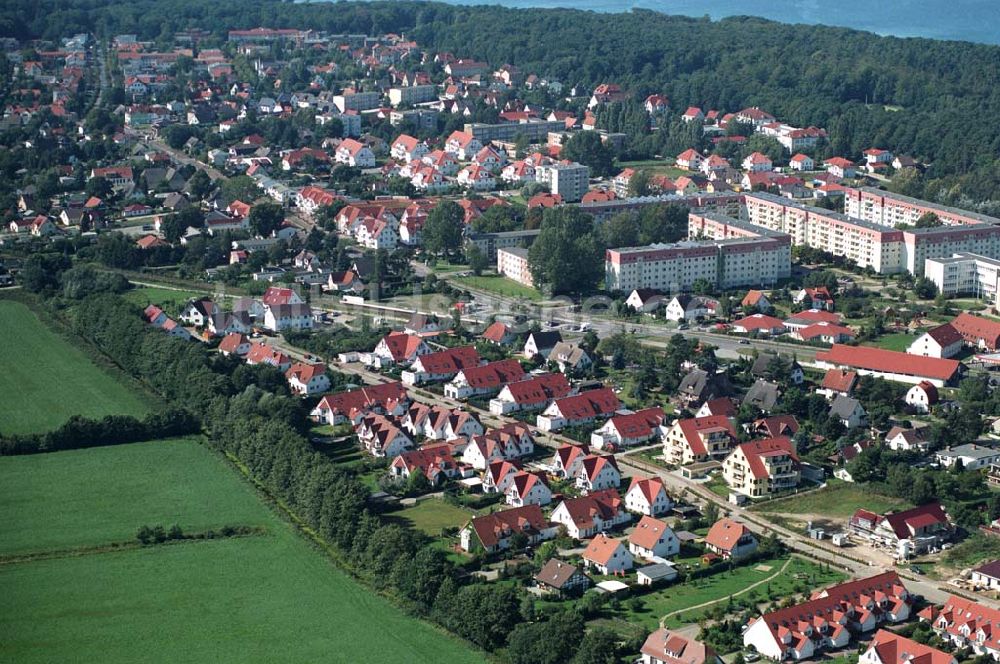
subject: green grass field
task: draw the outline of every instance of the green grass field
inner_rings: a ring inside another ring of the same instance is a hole
[[[443,528],[454,527],[459,528],[465,525],[474,514],[470,511],[453,505],[439,499],[427,499],[419,502],[415,505],[393,513],[392,517],[400,520],[430,536],[439,536]]]
[[[786,515],[817,515],[840,519],[849,519],[857,509],[864,508],[879,514],[891,509],[904,509],[911,507],[904,500],[867,491],[856,485],[836,480],[828,480],[828,487],[812,492],[758,505],[752,509],[758,511]]]
[[[674,164],[674,159],[667,160],[651,160],[637,161],[619,162],[618,166],[622,169],[629,168],[640,170],[645,170],[654,175],[664,175],[670,178],[676,178],[685,175],[690,175],[690,172],[677,168]]]
[[[8,550],[58,549],[132,535],[139,522],[176,521],[193,529],[223,522],[264,527],[264,534],[231,539],[202,540],[0,564],[0,591],[6,599],[0,610],[0,662],[99,661],[103,663],[201,661],[228,662],[356,662],[360,661],[477,662],[484,658],[468,646],[411,617],[349,578],[262,504],[252,488],[208,450],[189,439],[2,459],[3,532]]]
[[[916,340],[917,336],[904,333],[895,333],[893,334],[887,334],[880,337],[872,345],[888,350],[903,352]]]
[[[123,385],[95,364],[82,352],[44,325],[25,304],[0,299],[0,338],[5,341],[6,348],[0,363],[0,432],[10,434],[41,432],[57,428],[74,414],[97,418],[112,414],[143,416],[151,410],[150,404],[140,393]]]
[[[194,298],[205,297],[206,293],[184,290],[176,290],[165,288],[143,286],[126,292],[123,297],[128,300],[143,307],[154,304],[164,309],[169,315],[174,316],[178,315],[189,300]]]
[[[259,505],[248,498],[243,482],[212,453],[194,439],[186,438],[26,456],[0,457],[0,533],[0,556],[132,540],[139,525],[178,524],[187,532],[238,524],[259,525],[264,515]]]
[[[535,290],[505,277],[496,275],[483,275],[451,278],[450,281],[460,287],[464,286],[491,292],[504,296],[522,298],[534,301],[539,301],[543,299],[542,294]]]

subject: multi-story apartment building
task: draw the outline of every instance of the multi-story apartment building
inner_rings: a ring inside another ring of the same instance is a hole
[[[404,105],[412,105],[430,101],[437,99],[437,87],[433,85],[415,85],[411,86],[390,88],[388,94],[389,99],[391,106],[396,107]]]
[[[956,253],[949,257],[926,259],[924,265],[924,276],[934,282],[939,292],[949,297],[961,294],[970,295],[993,302],[995,307],[1000,305],[1000,260],[972,253]]]
[[[371,110],[379,107],[381,99],[380,93],[372,91],[370,92],[358,92],[345,90],[341,95],[334,95],[333,100],[334,104],[341,113],[351,110],[358,111]]]
[[[713,459],[720,460],[728,455],[736,433],[732,423],[726,416],[709,416],[697,418],[688,418],[676,420],[670,427],[664,437],[663,448],[663,457],[668,464],[681,465]]]
[[[779,437],[738,444],[723,462],[723,476],[730,488],[734,491],[753,498],[765,497],[777,492],[795,488],[800,480],[799,462],[790,439],[786,437]]]
[[[514,141],[519,136],[524,136],[527,140],[536,142],[546,138],[550,132],[561,131],[565,129],[565,123],[561,121],[549,121],[533,119],[527,119],[523,121],[493,124],[473,123],[464,125],[464,131],[471,134],[483,144],[493,141]]]
[[[561,196],[564,202],[575,202],[581,200],[588,190],[589,186],[589,167],[575,163],[562,163],[547,165],[539,165],[535,170],[535,178],[536,182],[549,185],[551,193]]]
[[[912,225],[925,214],[933,213],[944,226],[981,225],[1000,225],[1000,219],[977,213],[913,198],[869,187],[847,188],[845,194],[845,215],[885,226],[894,226],[899,223]]]
[[[748,285],[769,286],[791,274],[791,238],[786,234],[713,213],[699,214],[692,213],[689,218],[689,237],[701,239],[631,248],[609,249],[606,254],[606,283],[609,290],[627,291],[642,288],[671,292],[690,290],[696,281],[704,280],[714,287],[729,288]]]
[[[530,287],[534,286],[528,259],[528,249],[517,247],[511,247],[497,250],[497,270],[498,274],[502,275],[526,286]]]

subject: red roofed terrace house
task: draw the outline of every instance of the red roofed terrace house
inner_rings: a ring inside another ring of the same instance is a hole
[[[535,448],[534,440],[530,428],[524,424],[519,422],[509,423],[498,429],[494,429],[480,435],[473,436],[463,452],[462,461],[478,470],[484,470],[493,462],[499,460],[513,460],[532,455]]]
[[[955,657],[950,654],[899,635],[884,629],[880,629],[871,641],[867,649],[859,658],[859,664],[957,664]]]
[[[413,442],[410,438],[395,422],[380,414],[368,414],[354,428],[360,442],[371,455],[378,458],[394,458],[413,447]]]
[[[828,350],[816,353],[816,365],[821,368],[851,368],[863,375],[872,375],[895,381],[914,384],[926,381],[937,387],[942,387],[953,381],[960,373],[961,365],[957,360],[925,357],[871,347],[835,344]]]
[[[665,417],[663,409],[659,407],[654,407],[632,413],[615,415],[603,426],[591,434],[591,446],[597,449],[608,449],[613,451],[642,444],[662,435],[661,425]]]
[[[779,662],[787,659],[806,660],[825,650],[841,649],[849,645],[853,634],[860,635],[871,632],[881,624],[902,622],[910,618],[912,599],[896,572],[888,572],[868,578],[846,582],[814,593],[809,601],[767,613],[750,621],[743,635],[744,646],[753,648],[761,655]]]
[[[575,389],[571,387],[565,375],[560,373],[533,374],[533,377],[504,386],[496,397],[490,400],[490,412],[495,415],[502,415],[514,412],[518,412],[540,410],[556,399],[560,399],[574,393]]]
[[[625,496],[625,505],[630,512],[652,516],[657,516],[668,513],[673,508],[674,504],[667,492],[662,480],[658,478],[651,478],[641,479],[637,477],[632,477],[630,485]]]
[[[371,413],[386,415],[400,416],[405,412],[410,400],[405,387],[399,381],[363,387],[358,389],[324,396],[309,415],[313,420],[333,426],[346,422],[358,424],[366,414]]]
[[[900,512],[881,515],[862,509],[857,510],[850,520],[849,527],[854,535],[865,540],[872,546],[884,548],[891,552],[900,560],[906,560],[911,557],[938,548],[953,537],[954,529],[948,517],[940,503],[934,502]]]
[[[389,475],[406,481],[414,472],[421,472],[432,486],[438,486],[448,479],[472,475],[472,470],[462,466],[454,460],[449,445],[433,445],[403,452],[395,457],[390,466]]]
[[[621,483],[621,474],[614,456],[587,455],[581,459],[575,474],[575,485],[582,493],[586,494],[606,489],[617,489]]]
[[[552,512],[551,519],[554,523],[564,526],[568,535],[577,540],[585,539],[606,531],[612,530],[631,521],[631,515],[624,508],[624,502],[615,489],[608,489],[585,496],[564,499]]]
[[[957,649],[970,648],[978,655],[989,655],[995,660],[1000,660],[1000,611],[984,604],[952,595],[938,611],[932,605],[920,612],[919,617],[930,622],[935,632]]]
[[[515,535],[523,535],[526,544],[532,545],[556,537],[557,525],[546,521],[538,504],[499,511],[472,519],[460,532],[460,541],[462,549],[470,552],[480,550],[490,553],[494,553],[511,548]]]
[[[442,382],[454,378],[462,369],[479,366],[482,362],[474,346],[463,346],[430,353],[418,356],[407,370],[403,371],[402,376],[403,383],[409,385],[417,385],[429,382]]]
[[[525,373],[520,363],[515,359],[506,359],[479,366],[464,368],[444,387],[445,397],[462,400],[472,397],[481,397],[495,394],[508,384],[523,379]]]
[[[588,424],[600,418],[611,416],[621,407],[621,403],[611,388],[602,388],[582,393],[574,396],[563,397],[552,402],[537,418],[537,428],[547,432],[558,431],[568,426],[580,426]]]

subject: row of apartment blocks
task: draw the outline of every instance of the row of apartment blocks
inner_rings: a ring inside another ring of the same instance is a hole
[[[800,203],[768,193],[750,193],[745,196],[747,218],[755,225],[790,234],[793,244],[806,245],[853,261],[861,267],[870,267],[879,273],[909,272],[917,276],[923,276],[926,259],[948,258],[957,253],[969,252],[990,258],[1000,258],[1000,219],[937,205],[873,189],[864,188],[846,191],[845,215]],[[911,224],[928,211],[935,213],[944,225],[938,227],[898,230],[892,227],[899,223]]]
[[[606,254],[606,287],[612,291],[628,291],[636,289],[653,289],[665,292],[690,291],[696,282],[702,280],[715,288],[733,288],[741,286],[774,286],[779,280],[790,277],[792,238],[786,233],[761,227],[714,212],[692,213],[689,218],[689,240],[671,244],[656,244],[644,247],[609,249]]]

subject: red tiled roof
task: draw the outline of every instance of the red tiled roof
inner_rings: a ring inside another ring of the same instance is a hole
[[[565,499],[562,503],[573,522],[579,529],[584,530],[591,528],[594,522],[594,517],[599,516],[604,522],[612,519],[622,510],[622,501],[616,489],[607,489],[595,492],[585,496]]]
[[[510,331],[510,327],[499,321],[492,324],[483,332],[482,337],[487,340],[500,344]]]
[[[480,366],[470,367],[462,370],[461,372],[470,387],[482,389],[491,388],[499,388],[508,383],[520,380],[525,374],[521,365],[516,359],[506,359]]]
[[[564,374],[558,373],[539,374],[527,380],[508,384],[507,388],[516,403],[522,406],[542,404],[550,400],[563,398],[572,390]]]
[[[602,533],[593,538],[589,543],[582,555],[583,559],[602,565],[606,565],[618,549],[623,546],[621,542]]]
[[[705,539],[706,544],[711,545],[723,551],[730,551],[734,549],[739,539],[750,532],[746,526],[729,518],[722,518],[715,523],[710,529]]]
[[[538,531],[546,527],[547,523],[538,504],[500,511],[472,519],[471,526],[485,547],[496,546],[500,540],[516,533]]]
[[[939,344],[943,348],[962,341],[963,337],[955,327],[950,323],[946,323],[927,331],[927,334]]]
[[[732,438],[736,438],[736,433],[731,421],[724,414],[699,418],[687,418],[676,421],[693,453],[697,456],[705,456],[708,452],[701,437],[699,432],[710,430],[726,430]]]
[[[395,362],[401,362],[415,356],[418,349],[424,342],[421,337],[400,332],[392,332],[383,339],[392,357]]]
[[[286,379],[290,380],[293,378],[297,379],[300,383],[307,384],[312,378],[326,373],[326,365],[322,363],[310,364],[300,362],[292,365],[285,373]]]
[[[665,417],[663,409],[659,407],[652,407],[631,414],[617,415],[611,418],[610,422],[623,438],[634,438],[647,437],[651,435],[654,427],[658,427]]]
[[[797,467],[798,459],[790,440],[786,435],[772,438],[741,443],[737,448],[742,451],[746,458],[751,472],[756,479],[763,479],[769,476],[763,457],[773,455],[777,453],[786,454],[792,458],[793,465]]]
[[[354,390],[324,396],[318,404],[336,413],[347,416],[354,411],[362,411],[377,406],[384,406],[388,403],[402,401],[407,399],[407,390],[399,381],[369,386]]]
[[[912,535],[910,528],[918,528],[936,524],[948,524],[948,519],[940,503],[933,502],[924,505],[897,513],[887,514],[883,517],[899,539],[909,539]]]
[[[981,339],[990,352],[1000,349],[1000,322],[992,321],[963,311],[950,323],[969,344],[978,345]]]
[[[432,374],[443,374],[456,373],[463,368],[477,366],[481,360],[474,346],[464,346],[443,350],[418,357],[414,364],[419,366],[424,372]]]
[[[670,530],[669,526],[664,522],[651,516],[643,515],[628,539],[629,542],[647,550],[652,550],[663,535]]]
[[[821,384],[821,388],[823,389],[846,393],[850,391],[857,379],[857,372],[836,368],[827,369]]]
[[[652,504],[661,491],[665,491],[663,481],[658,478],[648,478],[642,479],[633,476],[628,490],[626,494],[630,493],[634,488],[638,488],[649,503]]]
[[[572,396],[564,397],[555,401],[560,413],[568,420],[580,420],[614,413],[622,404],[611,388],[600,388]]]
[[[835,343],[828,351],[819,351],[815,359],[837,365],[897,374],[930,378],[946,381],[952,378],[959,370],[960,363],[955,360],[918,356],[905,353],[864,346],[847,346]]]
[[[585,477],[592,481],[603,471],[605,467],[610,466],[620,473],[615,457],[612,455],[605,456],[595,455],[588,455],[583,458],[581,467]]]
[[[218,347],[220,351],[228,353],[234,353],[240,345],[248,343],[248,339],[244,334],[236,333],[229,333],[223,338]]]

